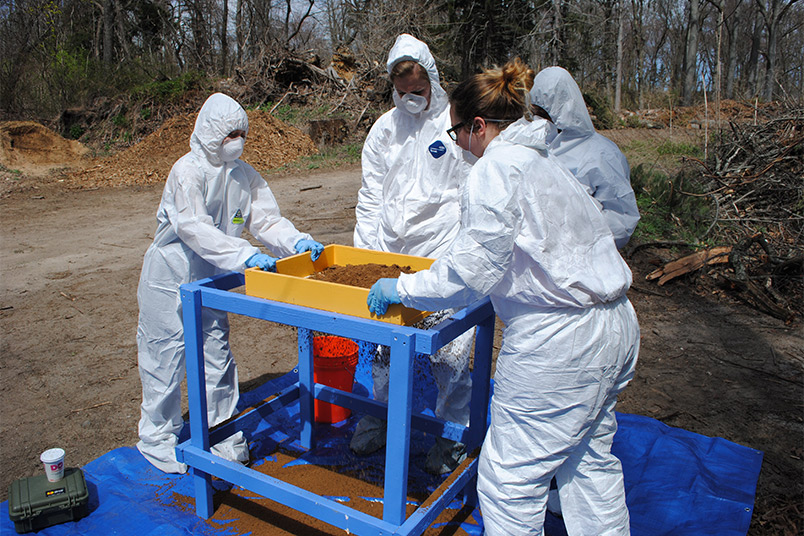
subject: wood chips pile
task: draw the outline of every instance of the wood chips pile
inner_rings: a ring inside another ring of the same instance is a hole
[[[97,160],[86,168],[66,175],[63,181],[68,188],[91,189],[102,187],[132,185],[146,185],[164,182],[175,162],[190,150],[189,144],[197,113],[176,116],[167,120],[159,129],[131,147],[114,155]],[[288,125],[264,111],[253,110],[248,112],[249,120],[249,132],[242,159],[259,171],[281,167],[301,157],[316,154],[317,148],[310,138],[296,128]]]

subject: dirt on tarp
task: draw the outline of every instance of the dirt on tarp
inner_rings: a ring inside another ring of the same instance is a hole
[[[213,499],[215,512],[207,523],[217,528],[231,530],[238,534],[250,534],[254,536],[276,536],[293,535],[338,536],[346,532],[314,517],[302,513],[276,502],[256,495],[252,492],[235,486],[230,490],[216,492]],[[383,513],[383,502],[373,498],[381,498],[384,494],[382,485],[368,482],[364,474],[349,474],[340,468],[307,464],[293,464],[297,459],[294,453],[277,451],[252,469],[315,494],[343,502],[351,508],[381,520]],[[473,509],[465,508],[460,510],[448,507],[442,511],[422,536],[446,536],[466,533],[457,526],[472,513]],[[184,512],[194,512],[195,499],[173,492],[160,497],[163,502]],[[406,518],[414,513],[418,505],[424,505],[428,494],[409,490],[406,511]]]
[[[381,278],[395,278],[399,277],[400,273],[416,273],[410,266],[401,267],[397,264],[387,265],[371,263],[361,265],[346,265],[344,266],[336,265],[328,267],[321,271],[317,272],[309,277],[311,279],[364,288],[371,288],[376,281]]]
[[[30,175],[45,175],[58,168],[67,169],[85,166],[88,162],[89,149],[78,141],[65,139],[57,133],[38,123],[27,121],[0,122],[0,164],[8,169],[21,171]]]
[[[190,138],[193,131],[197,113],[176,116],[166,121],[159,129],[131,147],[110,157],[97,160],[94,165],[66,176],[64,182],[67,187],[80,189],[95,188],[102,186],[143,185],[164,182],[175,162],[190,150]],[[259,171],[276,168],[294,161],[301,157],[315,154],[319,151],[310,138],[296,128],[288,125],[264,111],[254,110],[248,111],[249,121],[249,131],[242,159]]]

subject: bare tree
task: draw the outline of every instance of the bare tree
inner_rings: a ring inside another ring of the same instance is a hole
[[[623,71],[623,56],[624,24],[624,17],[622,1],[618,2],[618,21],[617,44],[616,77],[615,75],[615,91],[614,108],[618,113],[621,109],[621,91]],[[634,35],[639,35],[639,33],[635,30]],[[634,19],[636,20],[636,15],[634,15]]]
[[[776,80],[777,49],[779,28],[781,22],[787,11],[799,0],[756,0],[756,4],[764,20],[767,34],[766,54],[767,64],[765,74],[764,89],[762,93],[763,97],[766,101],[770,101],[773,97]]]
[[[114,0],[105,0],[103,4],[103,43],[102,47],[103,61],[108,64],[112,63],[113,59],[114,25],[114,17],[115,11],[114,4]]]
[[[684,60],[683,67],[682,103],[687,106],[691,105],[694,95],[697,82],[698,66],[697,62],[698,50],[698,44],[700,29],[701,4],[700,0],[689,0],[688,22],[686,34]]]
[[[225,76],[228,72],[228,57],[229,53],[228,46],[228,32],[229,10],[228,0],[222,0],[221,19],[221,23],[219,27],[220,55],[220,73]]]

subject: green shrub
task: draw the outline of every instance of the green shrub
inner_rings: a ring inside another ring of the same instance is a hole
[[[68,135],[70,139],[78,140],[85,132],[85,128],[81,125],[75,124],[70,127]]]
[[[641,121],[637,115],[633,114],[628,116],[627,117],[625,121],[625,125],[629,128],[640,128],[641,126]]]
[[[691,156],[697,157],[702,156],[702,150],[699,146],[689,143],[665,141],[656,147],[657,153],[661,155],[668,155]]]
[[[362,151],[362,144],[350,144],[345,147],[346,156],[352,161],[359,162],[361,157]]]
[[[709,199],[705,196],[701,196],[702,189],[698,183],[699,176],[691,172],[682,171],[671,178],[643,164],[639,164],[631,172],[631,181],[640,211],[641,219],[635,232],[640,241],[670,240],[697,243],[706,231],[711,220],[710,212],[711,208]]]
[[[273,116],[288,124],[293,124],[298,118],[299,110],[289,105],[285,104],[280,104],[272,113]],[[274,106],[272,105],[266,109],[270,110]]]
[[[618,122],[606,100],[591,92],[583,93],[583,97],[588,107],[592,109],[594,127],[597,129],[610,129],[615,127]]]
[[[186,92],[204,87],[208,81],[206,75],[197,71],[189,71],[171,79],[161,80],[149,82],[136,86],[132,91],[132,95],[135,100],[148,102],[152,102],[156,104],[166,104],[177,100],[183,96]]]

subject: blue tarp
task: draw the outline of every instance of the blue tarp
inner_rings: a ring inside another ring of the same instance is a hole
[[[719,438],[711,438],[669,426],[647,417],[620,413],[613,449],[622,462],[633,536],[694,535],[746,535],[749,526],[763,453]],[[90,494],[89,515],[83,519],[44,529],[38,533],[47,536],[88,535],[107,536],[235,535],[232,528],[200,520],[193,512],[177,507],[172,494],[194,497],[190,475],[166,475],[153,468],[134,447],[123,447],[111,451],[83,467]],[[317,448],[305,453],[299,446],[298,404],[291,404],[247,432],[253,461],[269,458],[278,446],[299,455],[297,462],[341,467],[381,478],[385,450],[364,459],[349,455],[348,442],[360,415],[354,415],[340,424],[316,426]],[[410,486],[433,491],[442,480],[421,471],[426,453],[433,439],[417,432],[412,435]],[[251,406],[296,381],[295,370],[241,396],[240,409]],[[472,536],[482,534],[482,515],[476,511],[461,523],[461,529]],[[419,410],[432,403],[434,390],[428,379],[417,383]],[[367,365],[360,364],[356,376],[355,391],[370,392],[370,375]],[[0,535],[15,534],[14,525],[8,516],[8,500],[1,506]],[[561,520],[548,514],[545,526],[546,534],[553,536],[566,534]],[[426,370],[427,364],[419,357],[417,370]],[[228,489],[228,483],[214,481],[218,489]]]

